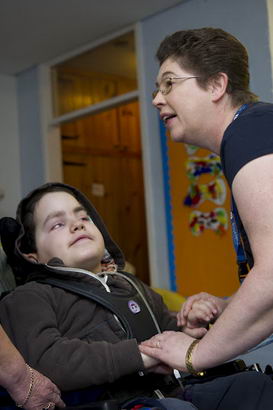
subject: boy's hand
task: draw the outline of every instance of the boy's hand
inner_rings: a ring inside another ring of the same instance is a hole
[[[158,365],[159,361],[159,360],[156,359],[141,352],[141,356],[144,364],[145,369],[148,369],[153,367],[157,365]]]
[[[155,373],[164,374],[166,375],[172,373],[172,369],[167,365],[156,359],[141,352],[142,359],[146,370],[147,370],[148,373],[152,372]]]
[[[177,320],[178,326],[182,326],[184,332],[193,337],[199,338],[204,336],[207,331],[206,327],[207,327],[209,323],[213,323],[220,315],[226,307],[228,302],[222,299],[204,292],[202,292],[188,298],[177,315]]]
[[[191,310],[190,310],[187,318],[186,325],[182,328],[184,333],[196,338],[200,338],[204,336],[208,329],[208,325],[216,320],[218,316],[213,312],[215,312],[214,307],[206,301],[196,301],[192,306]]]

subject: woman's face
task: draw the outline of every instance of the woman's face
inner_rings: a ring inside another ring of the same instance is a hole
[[[208,120],[211,104],[210,94],[209,90],[200,87],[194,73],[188,71],[182,68],[175,60],[169,58],[161,65],[157,79],[157,85],[159,90],[153,101],[154,106],[159,110],[161,119],[163,120],[166,127],[169,131],[173,140],[201,146],[206,134],[206,124]],[[163,83],[163,90],[165,84],[171,83],[171,89],[165,96],[160,90]],[[179,79],[172,79],[172,77],[183,77]]]

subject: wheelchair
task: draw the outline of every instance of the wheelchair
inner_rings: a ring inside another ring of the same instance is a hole
[[[101,389],[96,387],[95,388],[83,389],[78,391],[66,392],[62,392],[62,398],[66,404],[66,410],[85,410],[89,409],[98,410],[118,410],[121,408],[119,402],[114,399],[101,400],[100,397]],[[210,380],[210,378],[220,377],[229,374],[233,374],[236,370],[232,364],[224,364],[208,372],[208,377],[202,381],[200,379],[194,380],[193,376],[185,376],[182,380],[182,384],[191,384],[198,383]],[[15,283],[12,271],[8,265],[2,260],[1,264],[0,287],[0,298],[4,296],[15,287]],[[15,410],[16,406],[14,402],[9,395],[6,390],[0,387],[0,410]],[[121,407],[131,409],[134,404],[138,408],[140,404],[144,407],[155,407],[155,404],[152,398],[142,402],[137,398],[138,402],[133,403],[129,402]],[[240,368],[237,371],[247,370],[262,371],[259,365],[256,364],[251,366],[244,366],[244,369]],[[267,365],[264,372],[266,374],[272,379],[273,377],[273,372],[272,367]],[[156,406],[165,409],[164,405],[160,406],[157,399]],[[2,275],[3,269],[5,269],[5,275]],[[1,245],[0,247],[0,254],[1,252]]]

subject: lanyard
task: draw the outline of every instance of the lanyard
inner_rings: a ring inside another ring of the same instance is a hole
[[[237,257],[238,273],[240,282],[241,284],[249,271],[249,267],[247,258],[241,233],[240,228],[240,220],[238,212],[233,196],[231,197],[232,203],[231,218],[232,238],[234,247]]]
[[[240,228],[240,220],[239,215],[234,198],[231,195],[231,220],[232,236],[234,248],[237,256],[238,272],[240,282],[242,283],[248,272],[249,268],[246,254]],[[249,107],[249,104],[244,104],[238,109],[233,118],[233,121],[237,119],[240,114]]]
[[[233,118],[233,121],[237,119],[240,114],[248,108],[250,104],[245,104],[241,106],[236,112]]]

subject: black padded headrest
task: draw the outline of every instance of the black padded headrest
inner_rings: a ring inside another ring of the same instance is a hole
[[[18,237],[21,229],[19,224],[14,218],[8,217],[4,217],[0,219],[0,231],[1,243],[3,248],[5,252],[8,257],[13,257],[15,253],[15,244],[16,240]]]

